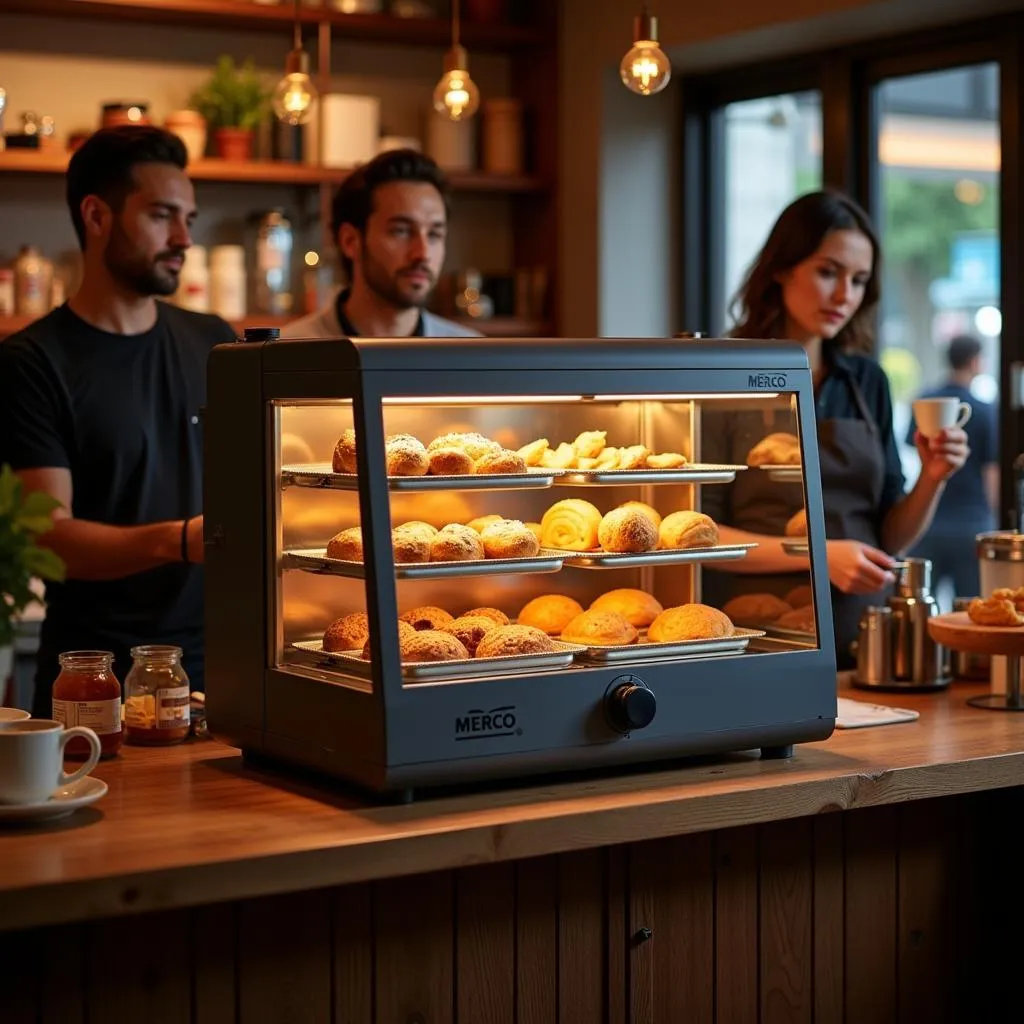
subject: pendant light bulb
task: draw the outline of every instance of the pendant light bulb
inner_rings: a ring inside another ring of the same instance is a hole
[[[307,123],[312,116],[318,95],[309,72],[310,60],[302,45],[301,29],[298,22],[298,0],[296,0],[296,21],[294,31],[294,45],[286,59],[285,73],[274,88],[271,98],[271,103],[275,116],[283,123],[294,126]]]
[[[625,54],[620,64],[620,76],[624,85],[632,91],[643,96],[653,95],[663,90],[671,79],[671,62],[659,45],[657,18],[649,14],[646,5],[642,13],[635,19],[633,47]]]
[[[433,104],[436,111],[447,116],[452,121],[466,121],[475,114],[479,106],[480,96],[479,90],[468,73],[466,51],[460,46],[456,45],[446,54],[443,74],[433,92]]]

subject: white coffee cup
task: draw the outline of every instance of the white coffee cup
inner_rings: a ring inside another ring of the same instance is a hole
[[[98,762],[101,751],[99,736],[87,727],[76,726],[68,729],[55,720],[29,719],[0,722],[0,804],[21,804],[40,803],[47,800],[60,788],[89,774]],[[85,738],[91,747],[90,755],[84,764],[70,775],[63,772],[64,748],[69,740],[79,736]]]
[[[926,437],[935,437],[944,430],[954,427],[962,428],[971,418],[972,408],[970,404],[951,397],[941,397],[913,401],[913,411],[918,430]]]
[[[8,707],[0,707],[0,723],[14,721],[19,721],[31,718],[30,713],[21,709]]]

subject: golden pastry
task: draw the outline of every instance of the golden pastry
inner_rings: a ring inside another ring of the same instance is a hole
[[[702,513],[684,510],[672,513],[664,518],[659,531],[661,547],[667,549],[684,549],[715,546],[719,541],[719,530],[713,519]]]
[[[583,612],[582,606],[574,599],[568,596],[559,594],[548,594],[531,599],[520,611],[517,618],[518,625],[527,625],[540,629],[549,635],[558,636],[568,623]]]
[[[813,591],[810,585],[805,584],[792,588],[785,596],[785,602],[795,609],[810,605],[813,601]]]
[[[344,530],[335,535],[327,544],[326,557],[339,560],[359,562],[363,562],[363,545],[360,527],[353,527]]]
[[[648,516],[654,524],[656,528],[660,528],[662,521],[662,516],[651,506],[643,502],[631,500],[623,503],[616,507],[623,509],[634,509],[643,513]]]
[[[528,626],[518,625],[498,626],[484,635],[476,650],[476,658],[499,657],[550,652],[555,649],[551,640],[544,631]]]
[[[465,612],[460,616],[464,618],[473,617],[482,617],[489,618],[500,625],[509,625],[510,621],[507,615],[499,609],[485,606],[472,609]]]
[[[423,538],[422,534],[418,532],[405,530],[400,527],[391,531],[393,559],[396,564],[406,564],[425,563],[431,561],[431,543]]]
[[[815,620],[813,604],[803,607],[797,608],[782,615],[771,624],[773,627],[789,629],[800,632],[815,633]]]
[[[354,429],[348,427],[337,442],[332,459],[332,468],[335,473],[353,473],[357,472],[356,455],[356,435]]]
[[[396,527],[397,529],[409,532],[419,537],[429,543],[432,539],[437,534],[438,530],[430,524],[420,521],[408,521]]]
[[[635,445],[619,449],[618,464],[618,469],[623,470],[628,470],[645,468],[647,460],[651,453],[649,449],[642,445]]]
[[[755,445],[747,455],[747,466],[755,467],[766,465],[800,465],[801,459],[799,440],[795,434],[780,432],[770,434]]]
[[[967,612],[970,621],[979,625],[1008,627],[1024,625],[1024,617],[1018,611],[1013,601],[1007,598],[993,596],[986,599],[976,598],[970,602]]]
[[[527,528],[533,532],[539,543],[542,538],[542,527],[540,523],[536,522],[526,522]]]
[[[686,465],[688,461],[684,455],[673,452],[668,452],[664,453],[647,455],[646,464],[648,468],[657,469],[673,469],[682,467]]]
[[[475,461],[487,453],[502,449],[498,443],[475,432],[451,433],[439,436],[430,442],[428,450],[432,451],[441,448],[454,447],[463,450]]]
[[[540,544],[534,534],[525,524],[518,520],[500,520],[485,527],[479,535],[487,558],[522,558],[535,556],[539,552]]]
[[[654,620],[648,630],[647,637],[650,642],[676,642],[686,640],[726,638],[733,635],[735,631],[732,622],[725,613],[710,606],[694,603],[668,608]]]
[[[614,612],[622,616],[633,626],[640,628],[649,626],[664,609],[660,602],[653,596],[642,590],[629,588],[619,588],[602,594],[590,604],[590,611]]]
[[[540,464],[543,468],[554,469],[565,469],[572,468],[576,463],[577,456],[571,444],[563,442],[556,449],[546,448],[542,454]]]
[[[478,475],[497,474],[521,474],[526,473],[527,467],[523,458],[516,452],[505,449],[498,449],[497,451],[488,453],[476,460],[473,471]]]
[[[991,593],[991,598],[1011,601],[1019,613],[1024,614],[1024,588],[1008,589],[1010,588],[997,588]]]
[[[596,470],[606,471],[615,470],[621,468],[620,463],[620,456],[622,449],[615,447],[606,447],[597,457],[593,469]]]
[[[606,431],[584,431],[578,435],[572,443],[573,450],[578,458],[595,458],[605,448],[607,435]]]
[[[479,534],[470,527],[459,524],[450,524],[442,528],[430,541],[430,561],[464,561],[479,560],[485,557],[484,548]]]
[[[576,551],[596,550],[599,546],[598,531],[602,518],[600,511],[593,505],[585,500],[572,498],[558,501],[545,512],[541,520],[542,532],[541,544],[545,547]]]
[[[429,457],[426,449],[418,439],[409,434],[398,434],[386,437],[385,446],[387,472],[389,476],[425,476],[429,467]]]
[[[474,462],[470,455],[461,448],[451,447],[443,447],[428,451],[428,472],[432,475],[467,475],[473,473]]]
[[[596,611],[591,609],[576,616],[565,626],[561,634],[562,641],[590,646],[611,646],[630,645],[638,642],[639,636],[637,629],[621,615],[612,611]]]
[[[575,468],[584,471],[596,470],[599,459],[595,458],[577,458]]]
[[[494,629],[499,628],[498,624],[492,619],[480,616],[462,616],[447,624],[440,627],[440,631],[448,634],[460,641],[466,649],[470,657],[474,657],[478,646],[484,635]]]
[[[409,637],[415,635],[417,631],[408,623],[403,621],[398,621],[397,625],[398,629],[398,636],[400,648],[403,641]],[[362,660],[371,660],[372,655],[369,636],[363,644],[361,655]]]
[[[400,615],[400,621],[408,623],[417,631],[426,630],[434,630],[453,621],[454,617],[445,610],[434,606],[422,606],[410,610]]]
[[[402,663],[416,663],[461,660],[468,660],[470,656],[464,645],[455,637],[439,630],[431,630],[417,631],[414,635],[403,638],[400,642],[400,654]]]
[[[540,466],[545,452],[549,447],[549,443],[547,438],[541,438],[527,444],[518,449],[517,453],[528,467]]]
[[[603,550],[616,553],[653,551],[659,544],[659,530],[645,512],[630,508],[616,508],[607,513],[600,521],[598,533],[599,542]]]
[[[722,611],[736,624],[747,627],[761,625],[773,622],[793,610],[792,606],[781,598],[769,593],[751,593],[735,596],[723,606]]]
[[[807,537],[808,531],[805,509],[801,509],[789,519],[784,528],[785,536],[790,537]]]
[[[355,612],[337,619],[328,626],[323,635],[323,651],[328,652],[348,651],[361,648],[369,636],[369,627],[367,614],[363,612]]]
[[[479,533],[487,526],[503,520],[503,516],[496,514],[488,514],[469,521],[466,525],[472,529]]]

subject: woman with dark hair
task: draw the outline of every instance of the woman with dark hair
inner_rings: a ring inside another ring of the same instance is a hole
[[[838,662],[848,668],[860,614],[893,581],[891,553],[906,551],[928,527],[947,479],[963,466],[969,453],[965,432],[954,427],[929,440],[919,433],[914,438],[923,464],[919,479],[907,493],[894,437],[889,385],[883,370],[872,357],[873,317],[879,298],[880,247],[867,215],[851,200],[838,192],[822,191],[801,196],[781,214],[737,295],[735,338],[796,341],[805,348],[813,377],[819,453]],[[764,472],[743,472],[729,488],[704,488],[703,509],[720,523],[723,542],[757,542],[745,559],[729,564],[728,572],[705,573],[705,598],[721,603],[737,593],[768,592],[780,595],[807,579],[807,568],[781,548],[787,522],[804,506],[799,485],[772,482]],[[750,412],[704,412],[702,459],[709,462],[745,463],[752,447],[772,432],[796,433],[794,416],[787,404]]]

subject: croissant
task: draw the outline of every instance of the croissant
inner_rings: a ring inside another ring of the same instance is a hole
[[[599,547],[598,531],[602,518],[600,511],[593,504],[581,499],[564,499],[551,506],[545,513],[541,521],[541,543],[543,547],[577,551],[595,550]]]

